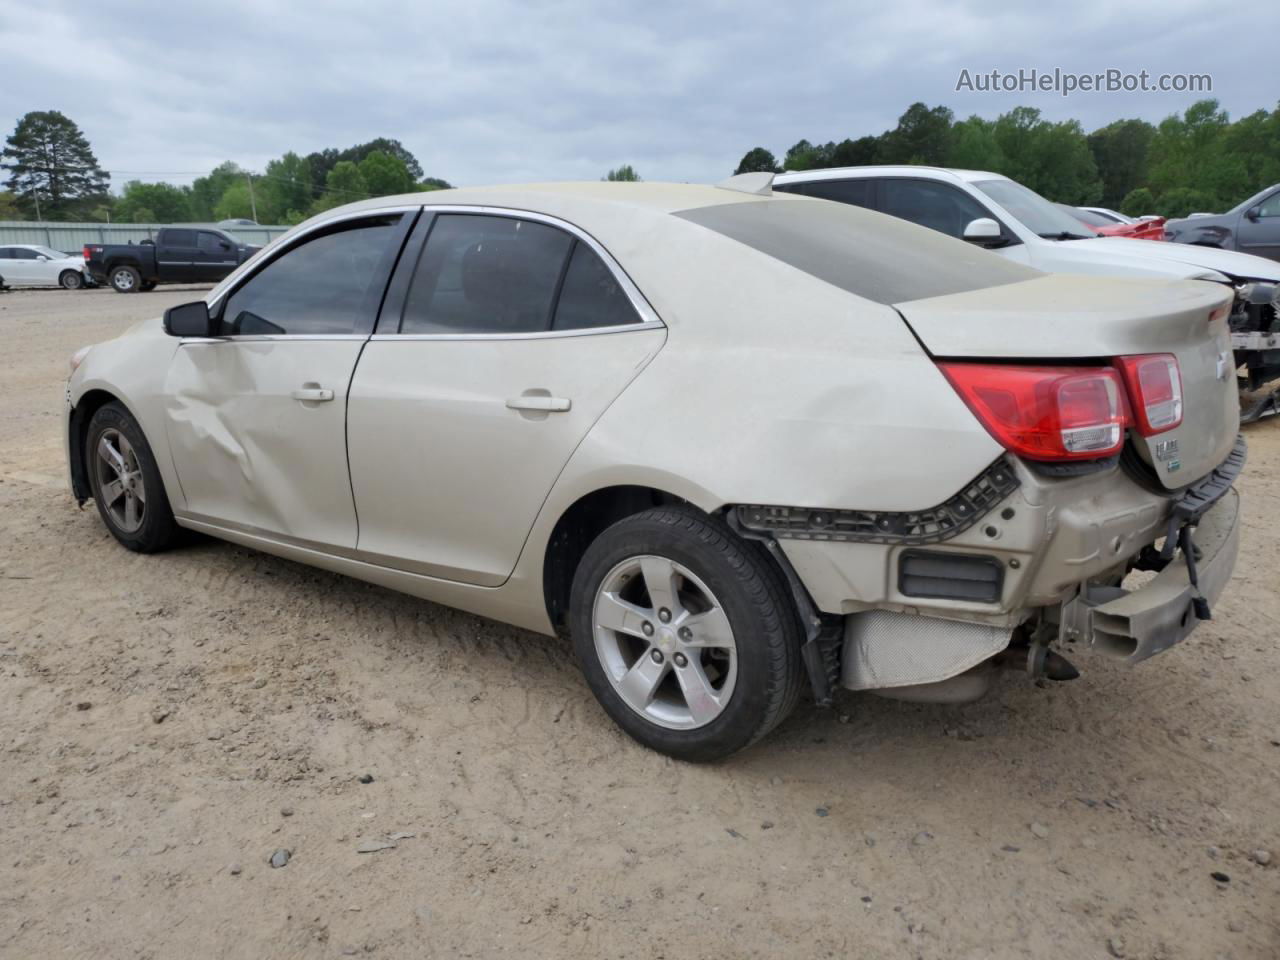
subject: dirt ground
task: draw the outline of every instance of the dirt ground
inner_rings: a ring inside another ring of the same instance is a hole
[[[910,705],[846,693],[829,712],[804,705],[764,743],[718,766],[685,766],[644,750],[621,735],[594,703],[565,644],[219,542],[205,541],[159,557],[140,557],[115,546],[92,507],[78,512],[64,487],[59,412],[69,353],[193,295],[165,287],[152,294],[44,291],[0,295],[0,858],[0,957],[548,957],[1167,958],[1280,957],[1280,656],[1280,418],[1246,428],[1252,454],[1242,488],[1248,517],[1236,576],[1210,621],[1181,646],[1133,670],[1083,656],[1081,680],[1041,689],[1010,673],[992,697],[964,708]],[[291,854],[283,869],[268,864],[277,849]],[[1277,861],[1259,866],[1253,851],[1270,851]]]

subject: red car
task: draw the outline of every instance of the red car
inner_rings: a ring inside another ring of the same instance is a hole
[[[1091,228],[1100,235],[1126,237],[1150,240],[1165,241],[1164,226],[1166,219],[1161,217],[1147,220],[1141,220],[1131,223],[1118,223],[1092,211],[1064,204],[1057,204],[1060,208]]]

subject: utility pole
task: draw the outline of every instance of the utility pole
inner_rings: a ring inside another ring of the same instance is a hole
[[[255,201],[251,174],[246,171],[246,178],[248,186],[251,204],[252,216],[255,223],[257,223],[256,201]]]
[[[33,187],[33,196],[35,204],[37,221],[41,220],[39,201],[38,188]]]

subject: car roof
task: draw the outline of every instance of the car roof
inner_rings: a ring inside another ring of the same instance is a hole
[[[327,212],[324,217],[339,211],[348,212],[414,205],[468,205],[519,208],[526,207],[539,212],[550,207],[559,208],[626,207],[664,213],[752,199],[767,200],[768,196],[708,185],[682,183],[585,181],[581,182],[554,182],[455,188],[382,197],[350,204]]]
[[[994,172],[922,165],[870,165],[829,168],[801,171],[787,171],[775,177],[775,183],[805,182],[830,179],[844,179],[868,177],[910,177],[967,182],[996,179],[1006,180],[1010,178]]]

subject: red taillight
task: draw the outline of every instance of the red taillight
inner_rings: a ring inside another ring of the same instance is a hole
[[[1095,459],[1117,453],[1123,445],[1127,414],[1119,373],[1110,367],[1056,367],[951,362],[939,364],[941,370],[981,422],[999,443],[1018,455],[1037,460]]]
[[[91,247],[87,244],[83,246],[82,253],[83,258],[87,261],[90,259],[91,251]]]
[[[1175,428],[1183,421],[1183,398],[1180,371],[1176,357],[1172,353],[1116,357],[1115,364],[1125,383],[1134,415],[1134,425],[1143,436],[1150,436]]]

